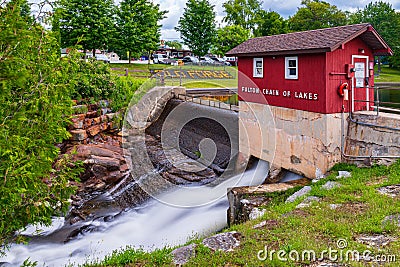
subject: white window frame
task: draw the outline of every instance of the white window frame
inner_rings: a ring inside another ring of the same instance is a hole
[[[285,79],[298,79],[298,58],[297,56],[294,56],[290,57],[285,57]],[[290,60],[295,60],[296,62],[296,67],[289,67],[289,61],[292,61]],[[296,75],[291,75],[290,73],[290,69],[295,69],[296,71]]]
[[[253,58],[253,77],[258,78],[263,78],[264,68],[263,62],[263,58]],[[258,73],[257,70],[259,67],[256,66],[256,63],[259,61],[261,61],[261,70],[261,74]]]

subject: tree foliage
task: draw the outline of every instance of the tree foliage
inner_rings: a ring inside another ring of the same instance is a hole
[[[166,41],[165,44],[172,48],[174,48],[178,50],[181,50],[183,46],[181,45],[183,44],[178,41]]]
[[[197,55],[202,56],[208,53],[215,39],[216,28],[215,21],[215,13],[213,10],[213,6],[206,0],[188,0],[183,14],[179,20],[178,25],[175,29],[180,33],[181,37],[186,45]]]
[[[215,42],[215,46],[213,48],[213,53],[220,55],[223,55],[230,50],[238,45],[242,43],[250,38],[250,30],[245,29],[242,27],[238,25],[231,25],[233,26],[228,26],[221,28],[220,27],[217,31],[217,37]]]
[[[238,25],[244,28],[244,29],[251,30],[252,34],[256,29],[259,22],[260,17],[260,13],[262,10],[261,6],[261,2],[257,0],[229,0],[223,4],[226,14],[223,21],[228,23],[228,25]]]
[[[396,67],[400,67],[400,14],[396,12],[393,8],[391,4],[381,1],[377,1],[379,2],[370,3],[363,9],[357,11],[350,16],[350,21],[353,23],[370,23],[379,33],[394,51],[395,55],[389,59],[392,65]]]
[[[290,31],[301,31],[332,27],[346,25],[347,23],[347,17],[346,13],[340,10],[334,5],[332,5],[324,1],[318,0],[304,0],[300,3],[304,6],[299,8],[294,16],[290,17],[288,22]]]
[[[70,96],[73,88],[64,72],[70,72],[75,66],[66,60],[60,60],[57,36],[49,32],[26,16],[21,15],[22,8],[27,0],[13,0],[0,6],[0,89],[0,185],[1,189],[0,202],[0,244],[4,244],[13,233],[31,223],[38,222],[49,223],[51,216],[58,212],[65,211],[68,206],[67,200],[74,189],[70,183],[80,170],[69,163],[68,158],[59,159],[57,164],[53,164],[59,156],[59,149],[54,145],[69,137],[66,127],[70,118],[72,102]]]
[[[61,37],[61,43],[63,47],[69,47],[77,45],[78,43],[82,46],[84,50],[93,50],[93,57],[95,53],[95,49],[106,49],[114,36],[114,28],[113,15],[115,12],[115,7],[112,0],[59,0],[56,11],[58,21],[57,24],[59,28]]]
[[[131,60],[131,55],[137,56],[141,53],[157,49],[160,38],[160,30],[161,26],[159,22],[167,12],[165,11],[160,11],[159,5],[153,3],[148,0],[123,0],[120,4],[117,14],[117,24],[116,22],[118,36],[117,41],[119,47],[129,52],[129,60]]]
[[[260,13],[259,25],[258,26],[254,33],[255,37],[273,35],[287,33],[288,31],[288,27],[287,22],[281,15],[274,11],[268,11],[262,10]]]

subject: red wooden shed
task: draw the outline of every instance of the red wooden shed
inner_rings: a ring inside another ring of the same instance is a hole
[[[343,106],[345,111],[354,110],[370,110],[373,103],[361,102],[373,100],[373,91],[374,77],[373,73],[374,55],[392,55],[392,50],[370,24],[358,24],[338,27],[262,37],[250,39],[229,51],[226,55],[238,57],[239,78],[238,85],[239,98],[248,102],[263,103],[267,101],[269,105],[327,114],[342,112]],[[349,101],[348,103],[346,88],[350,91]],[[344,88],[344,92],[338,91]]]

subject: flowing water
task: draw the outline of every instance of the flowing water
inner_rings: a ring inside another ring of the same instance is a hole
[[[79,236],[76,240],[63,244],[52,242],[41,237],[40,241],[34,240],[28,245],[12,245],[6,256],[0,258],[1,266],[19,266],[24,260],[29,258],[33,262],[37,261],[38,266],[62,266],[70,264],[77,265],[88,261],[99,260],[116,249],[124,248],[128,246],[150,250],[167,246],[172,246],[183,244],[191,238],[208,234],[219,230],[226,226],[228,202],[226,196],[227,189],[234,186],[255,185],[262,183],[269,168],[268,163],[260,161],[254,167],[243,174],[231,178],[215,186],[183,187],[167,192],[159,196],[157,200],[151,198],[146,204],[134,209],[125,212],[111,222],[97,221],[90,222],[90,229],[96,229]],[[43,229],[42,235],[48,235],[63,225],[63,218],[56,218],[52,227]],[[29,227],[24,234],[31,234],[35,231],[35,227]]]

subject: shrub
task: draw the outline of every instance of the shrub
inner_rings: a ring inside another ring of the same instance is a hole
[[[16,231],[24,227],[28,224],[38,222],[47,224],[51,222],[51,215],[64,212],[68,207],[67,201],[74,189],[69,182],[77,177],[80,168],[70,163],[69,158],[62,158],[54,165],[55,160],[59,157],[59,150],[55,145],[70,137],[66,127],[72,112],[72,102],[70,96],[73,92],[73,86],[69,81],[69,77],[64,73],[71,73],[76,68],[76,64],[70,64],[65,60],[60,60],[57,37],[54,33],[46,31],[43,27],[36,23],[21,11],[27,6],[26,0],[13,0],[0,5],[0,125],[0,245],[6,244]]]

